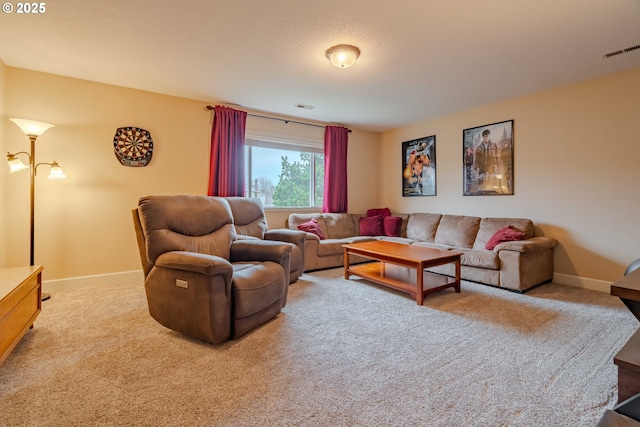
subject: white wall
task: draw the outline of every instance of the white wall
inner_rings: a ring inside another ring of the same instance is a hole
[[[601,281],[610,282],[621,278],[628,263],[640,256],[640,204],[638,184],[640,180],[640,135],[637,124],[640,114],[640,68],[634,70],[579,84],[504,102],[420,123],[384,133],[380,145],[380,204],[401,212],[421,211],[482,216],[513,216],[531,218],[538,227],[538,233],[557,238],[560,243],[555,252],[555,271],[557,280],[579,285]],[[514,119],[514,148],[515,196],[462,196],[462,133],[463,129]],[[402,198],[401,142],[436,134],[437,174],[437,197]]]
[[[5,90],[0,99],[4,105],[0,135],[6,151],[29,150],[29,141],[16,125],[8,121],[8,117],[21,117],[52,123],[56,125],[36,141],[36,161],[41,162],[59,161],[68,177],[65,181],[47,180],[48,167],[41,168],[36,179],[36,227],[35,263],[46,266],[42,277],[47,281],[141,270],[130,212],[140,197],[152,194],[207,194],[211,113],[204,108],[212,102],[180,98],[3,66]],[[29,264],[29,175],[25,172],[8,175],[5,165],[0,180],[7,196],[2,199],[4,219],[0,251],[7,251],[1,266],[8,267]],[[377,188],[370,184],[369,167],[356,160],[355,152],[362,153],[369,164],[377,164],[377,134],[355,130],[350,136],[349,154],[351,206],[359,212],[377,198]],[[121,166],[113,152],[113,139],[116,129],[123,126],[136,126],[149,130],[154,141],[154,155],[148,167],[136,168]],[[323,129],[248,118],[246,128],[268,132],[280,132],[299,137],[307,137],[314,131],[323,141]],[[268,212],[270,228],[282,227],[289,211]]]
[[[7,245],[3,243],[6,241],[6,231],[9,225],[5,213],[8,201],[6,197],[7,175],[8,168],[0,169],[0,204],[3,208],[0,212],[0,265],[4,265],[6,262]],[[5,117],[5,74],[6,66],[0,59],[0,117]],[[6,140],[4,132],[5,124],[6,120],[0,120],[0,153],[7,153]]]

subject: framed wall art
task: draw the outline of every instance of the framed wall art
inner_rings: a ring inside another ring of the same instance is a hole
[[[436,196],[436,137],[433,135],[426,137],[404,142],[402,144],[403,197],[422,196]]]
[[[463,195],[467,196],[484,195],[514,195],[514,170],[513,141],[514,120],[500,122],[471,128],[463,130]]]

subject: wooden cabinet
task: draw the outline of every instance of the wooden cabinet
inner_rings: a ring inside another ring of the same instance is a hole
[[[33,324],[41,310],[41,278],[42,266],[31,266],[27,267],[6,268],[0,269],[0,365],[4,362],[15,347]]]

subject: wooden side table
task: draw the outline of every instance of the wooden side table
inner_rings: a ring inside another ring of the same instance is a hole
[[[617,354],[614,358],[614,362],[618,367],[618,403],[640,393],[640,329],[634,333],[634,334]],[[634,315],[640,321],[640,269],[637,269],[611,285],[611,295],[618,296],[625,305]]]
[[[41,287],[42,281],[41,274],[43,266],[30,266],[28,267],[4,268],[0,269],[0,332],[0,366],[7,359],[9,355],[29,329],[33,327],[33,323],[41,310]]]

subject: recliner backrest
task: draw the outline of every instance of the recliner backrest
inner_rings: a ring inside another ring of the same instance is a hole
[[[229,204],[232,212],[237,235],[256,237],[260,239],[264,239],[265,233],[268,229],[268,226],[264,211],[260,201],[252,198],[238,197],[225,197]]]
[[[216,197],[180,195],[170,196],[151,196],[143,197],[139,200],[138,207],[140,222],[144,233],[146,250],[148,261],[155,264],[156,258],[163,253],[171,251],[184,251],[200,253],[218,256],[228,260],[230,256],[230,247],[232,242],[236,240],[236,233],[233,223],[233,217],[228,202],[222,198]]]

